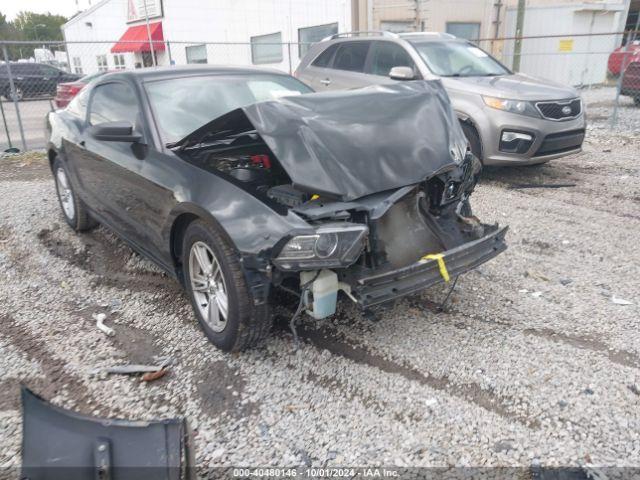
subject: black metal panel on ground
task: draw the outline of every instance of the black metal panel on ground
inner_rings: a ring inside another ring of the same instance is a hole
[[[92,480],[96,479],[111,480],[147,479],[162,480],[177,480],[185,477],[188,465],[186,450],[186,423],[184,419],[173,419],[158,421],[136,421],[101,419],[86,416],[51,405],[23,386],[22,391],[23,421],[23,451],[22,478],[33,480]]]

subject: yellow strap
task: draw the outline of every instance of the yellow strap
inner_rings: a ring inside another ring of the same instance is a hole
[[[447,270],[445,262],[442,254],[429,254],[424,256],[419,260],[435,260],[437,261],[440,273],[445,282],[449,282],[450,280],[449,274]]]

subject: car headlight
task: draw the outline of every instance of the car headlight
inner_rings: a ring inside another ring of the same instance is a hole
[[[541,117],[534,107],[530,102],[519,100],[506,99],[494,97],[486,96],[483,95],[482,97],[485,104],[490,107],[512,113],[520,114],[535,117]]]
[[[362,252],[368,229],[365,225],[347,223],[341,224],[324,225],[316,229],[314,234],[301,235],[295,236],[288,240],[274,261],[275,265],[284,270],[298,270],[322,268],[346,267],[355,262]]]

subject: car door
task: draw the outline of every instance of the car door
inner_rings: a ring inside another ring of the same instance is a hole
[[[332,62],[331,67],[326,69],[326,75],[320,76],[318,91],[329,90],[341,90],[359,88],[372,84],[369,77],[365,72],[365,68],[370,47],[372,42],[370,41],[350,41],[339,43]]]
[[[76,164],[79,179],[85,191],[90,208],[105,222],[128,240],[142,248],[144,244],[145,234],[141,232],[136,218],[145,204],[145,194],[141,177],[142,160],[148,133],[135,87],[130,83],[122,81],[111,81],[98,85],[92,89],[88,110],[86,127],[82,136],[82,146],[86,152]],[[98,140],[91,135],[89,127],[103,123],[128,121],[134,127],[134,131],[143,135],[139,143]]]
[[[417,78],[421,78],[415,63],[408,52],[400,45],[394,42],[381,40],[373,42],[371,49],[369,60],[366,67],[366,72],[370,75],[370,84],[386,84],[398,82],[393,80],[389,77],[390,70],[394,67],[404,66],[412,68]]]

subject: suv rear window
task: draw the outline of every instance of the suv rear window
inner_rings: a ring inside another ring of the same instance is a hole
[[[322,52],[312,63],[313,66],[324,68],[329,66],[332,58],[336,50],[339,45],[335,44],[329,47]]]
[[[370,42],[350,42],[340,44],[339,48],[334,59],[333,68],[336,69],[357,72],[363,72],[368,52],[370,46]]]

